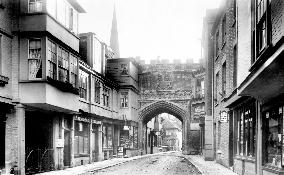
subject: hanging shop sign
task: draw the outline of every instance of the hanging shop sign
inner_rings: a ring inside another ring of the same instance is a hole
[[[89,123],[98,124],[102,124],[102,122],[100,121],[98,121],[94,119],[83,117],[79,116],[75,116],[75,120]]]
[[[228,116],[226,111],[222,111],[220,114],[220,122],[227,123],[228,121]]]

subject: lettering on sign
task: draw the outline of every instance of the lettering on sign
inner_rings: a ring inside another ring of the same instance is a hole
[[[226,111],[222,111],[220,114],[220,122],[226,123],[227,122],[228,122],[227,112]]]
[[[103,124],[101,123],[103,122],[99,121],[89,118],[82,117],[78,116],[75,116],[75,120],[81,121],[84,122],[98,124]]]

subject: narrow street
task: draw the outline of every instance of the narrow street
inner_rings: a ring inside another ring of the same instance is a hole
[[[116,175],[120,174],[129,175],[137,174],[142,175],[150,175],[148,174],[161,175],[170,174],[181,175],[186,174],[197,175],[201,174],[196,167],[180,154],[181,153],[175,152],[170,152],[172,153],[168,153],[155,155],[144,157],[119,165],[104,169],[91,172],[88,174],[109,175]]]

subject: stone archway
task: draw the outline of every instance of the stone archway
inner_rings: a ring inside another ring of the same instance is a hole
[[[139,110],[139,125],[138,129],[139,141],[139,149],[141,149],[144,154],[146,148],[144,144],[145,143],[144,136],[144,132],[148,121],[149,121],[155,116],[162,113],[168,113],[178,118],[182,123],[182,136],[183,154],[189,154],[192,149],[189,145],[190,141],[190,111],[189,113],[190,109],[185,109],[185,108],[176,103],[171,102],[163,100],[159,100],[149,104]]]

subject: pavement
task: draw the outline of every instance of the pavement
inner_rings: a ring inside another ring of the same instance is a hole
[[[154,154],[147,154],[149,155],[138,156],[127,158],[116,158],[108,160],[106,160],[85,165],[75,167],[64,169],[66,170],[60,170],[42,173],[39,175],[81,175],[88,174],[88,172],[92,171],[96,171],[123,164],[127,162],[139,159],[144,157],[151,156]],[[219,164],[214,161],[205,161],[202,156],[196,155],[181,155],[184,157],[188,159],[191,163],[195,165],[200,172],[204,175],[238,175],[229,169]],[[154,155],[165,154],[168,154],[169,152],[161,152],[163,153],[158,153]]]
[[[216,161],[205,161],[203,157],[198,155],[182,155],[186,158],[193,164],[194,164],[199,171],[204,175],[236,175],[238,174],[220,164],[215,162]]]

